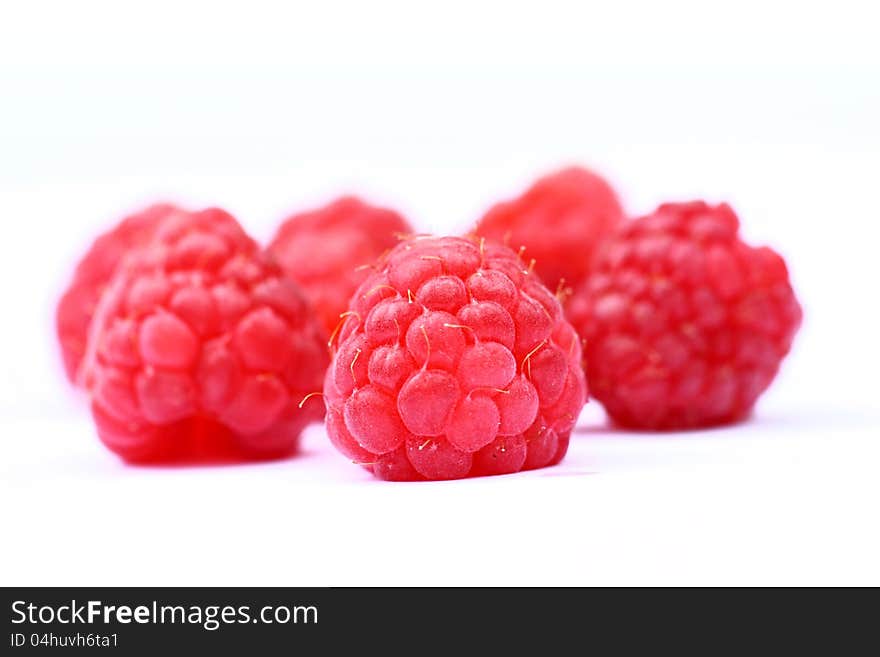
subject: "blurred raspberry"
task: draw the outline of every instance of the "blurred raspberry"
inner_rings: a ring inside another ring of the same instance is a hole
[[[442,479],[509,473],[556,464],[565,454],[571,432],[586,397],[579,339],[563,317],[559,302],[509,248],[455,237],[424,237],[402,242],[384,258],[352,297],[350,310],[339,334],[338,349],[324,381],[328,433],[333,444],[347,457],[369,469],[379,478],[395,480]]]
[[[579,167],[570,167],[540,178],[518,198],[496,204],[480,220],[475,229],[476,234],[506,245],[516,250],[524,246],[523,259],[527,262],[534,259],[534,269],[549,289],[555,291],[565,286],[573,289],[580,284],[588,272],[593,255],[598,245],[623,219],[623,211],[616,194],[610,185],[595,173]]]
[[[372,206],[354,197],[343,197],[324,207],[292,216],[280,226],[268,249],[281,265],[287,275],[300,284],[316,310],[328,335],[336,328],[352,294],[368,274],[366,267],[398,242],[401,236],[411,234],[413,230],[404,218],[392,210]]]
[[[101,295],[120,262],[129,251],[147,241],[161,220],[178,209],[171,204],[156,204],[125,218],[116,226],[98,237],[77,265],[70,284],[58,303],[56,311],[56,329],[66,373],[71,382],[75,382],[80,364],[85,353],[89,325]]]
[[[165,218],[156,229],[151,242],[126,258],[102,297],[92,323],[83,371],[92,397],[92,409],[100,437],[109,448],[127,460],[142,462],[198,461],[272,457],[293,451],[303,426],[322,415],[321,403],[312,397],[301,409],[297,404],[308,394],[319,390],[328,357],[316,317],[296,285],[284,276],[279,267],[260,255],[258,248],[231,216],[219,209],[190,213],[179,212]]]
[[[801,322],[801,310],[790,285],[785,261],[769,248],[751,248],[738,238],[739,221],[729,205],[710,206],[703,202],[661,205],[653,214],[629,223],[604,245],[589,279],[575,293],[568,304],[568,315],[585,340],[590,390],[616,422],[627,427],[650,429],[676,429],[722,424],[742,419],[773,380]]]

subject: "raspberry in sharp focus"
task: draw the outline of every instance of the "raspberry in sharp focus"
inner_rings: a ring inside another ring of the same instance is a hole
[[[303,426],[322,415],[322,404],[314,397],[299,407],[305,395],[319,390],[329,358],[318,321],[301,292],[258,248],[230,215],[216,208],[194,213],[179,212],[163,219],[150,242],[124,260],[102,297],[91,326],[85,368],[98,435],[109,448],[127,460],[141,462],[229,460],[280,456],[293,450]]]
[[[738,219],[729,205],[710,206],[703,202],[661,205],[653,214],[627,223],[601,250],[590,277],[568,302],[568,316],[584,338],[590,390],[618,425],[646,429],[677,429],[723,424],[744,418],[774,378],[800,324],[801,310],[790,284],[785,261],[769,248],[752,248],[738,238]]]
[[[516,250],[524,247],[523,257],[526,262],[534,259],[536,271],[548,288],[555,291],[562,285],[572,288],[577,287],[587,274],[593,254],[600,243],[623,219],[623,211],[617,196],[611,186],[595,173],[579,167],[570,167],[540,178],[518,198],[496,204],[478,222],[474,232],[478,235],[504,244]]]
[[[279,228],[268,249],[289,276],[299,284],[308,296],[320,318],[328,335],[336,328],[352,294],[367,275],[365,267],[398,242],[401,235],[412,234],[412,228],[402,216],[391,210],[370,205],[351,196],[341,198],[321,208],[291,216]]]
[[[124,218],[112,229],[99,236],[76,266],[71,282],[59,301],[56,311],[56,329],[66,373],[71,382],[76,382],[80,364],[85,353],[89,326],[100,297],[120,262],[130,250],[148,241],[159,222],[178,208],[169,204],[157,204]]]
[[[326,376],[324,390],[329,438],[345,456],[369,469],[380,478],[394,480],[445,479],[508,473],[551,465],[561,460],[567,450],[568,440],[586,396],[579,338],[562,315],[560,304],[535,275],[524,269],[522,261],[509,248],[460,237],[421,237],[402,242],[382,259],[351,299],[350,311],[340,331],[337,352]]]

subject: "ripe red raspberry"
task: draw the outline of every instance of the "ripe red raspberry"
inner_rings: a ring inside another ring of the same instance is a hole
[[[99,436],[108,447],[129,461],[179,461],[274,457],[293,450],[303,426],[322,414],[321,404],[313,398],[302,409],[297,406],[306,394],[318,390],[329,358],[316,317],[295,284],[284,276],[279,267],[262,256],[254,243],[231,216],[219,209],[169,215],[161,222],[148,245],[134,252],[122,263],[101,300],[92,323],[84,367]]]
[[[149,239],[160,220],[176,210],[175,206],[168,204],[157,204],[124,218],[118,225],[98,237],[76,267],[70,284],[58,303],[56,311],[56,330],[61,349],[64,366],[69,379],[75,383],[80,364],[85,353],[88,328],[100,297],[120,262],[130,249],[138,246]]]
[[[352,294],[368,274],[364,266],[373,262],[384,252],[396,245],[401,236],[414,232],[407,221],[395,211],[370,205],[351,196],[341,198],[321,208],[292,216],[281,225],[268,248],[287,274],[302,287],[316,310],[328,335],[336,328]]]
[[[737,237],[739,222],[729,205],[710,206],[703,202],[661,205],[653,214],[629,223],[607,242],[597,258],[592,275],[570,300],[567,313],[585,339],[590,389],[616,423],[629,427],[649,429],[676,429],[728,423],[744,417],[775,376],[783,357],[787,354],[801,320],[801,310],[790,285],[784,259],[768,248],[751,248]]]
[[[551,465],[562,459],[586,394],[579,339],[563,316],[559,302],[509,248],[456,237],[422,237],[403,242],[382,259],[352,298],[349,314],[340,330],[338,349],[326,376],[324,389],[329,438],[344,455],[371,470],[379,478],[394,480],[441,479],[508,473]]]
[[[475,234],[503,243],[515,249],[524,248],[523,256],[526,261],[535,260],[534,268],[548,288],[555,291],[562,286],[576,288],[588,273],[591,260],[598,244],[621,222],[624,213],[612,187],[597,174],[579,167],[570,167],[538,179],[529,189],[516,199],[499,203],[490,209],[477,224]]]

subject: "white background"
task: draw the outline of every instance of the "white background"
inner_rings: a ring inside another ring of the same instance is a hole
[[[544,2],[529,3],[274,3],[8,2],[0,10],[0,271],[3,310],[0,373],[0,583],[125,585],[532,584],[880,584],[878,355],[877,266],[880,166],[880,55],[872,3]],[[570,161],[595,166],[617,184],[631,213],[646,212],[663,200],[730,200],[741,215],[748,240],[772,244],[787,256],[806,318],[793,353],[751,422],[727,429],[657,436],[612,432],[595,402],[586,409],[563,466],[519,475],[448,483],[392,484],[375,481],[329,448],[322,427],[309,429],[302,457],[272,464],[172,469],[126,467],[98,443],[83,402],[64,381],[51,328],[53,305],[76,259],[96,232],[129,210],[156,199],[226,207],[263,240],[285,213],[351,190],[401,209],[424,231],[462,230],[493,200],[515,194],[535,175]]]

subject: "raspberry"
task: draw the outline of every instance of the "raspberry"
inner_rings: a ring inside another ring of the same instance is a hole
[[[579,167],[570,167],[538,179],[529,189],[516,199],[499,203],[491,208],[478,223],[475,229],[475,234],[503,243],[515,249],[524,248],[523,255],[526,260],[534,259],[536,272],[552,291],[568,286],[577,288],[588,273],[591,259],[598,245],[621,221],[624,212],[612,187],[597,174]]]
[[[92,399],[92,411],[101,440],[126,460],[140,462],[198,461],[272,457],[293,451],[303,426],[322,415],[321,404],[313,399],[298,407],[305,394],[319,389],[328,358],[318,322],[300,291],[275,264],[261,255],[257,246],[230,215],[216,208],[194,213],[177,212],[162,220],[149,244],[130,254],[122,263],[102,297],[91,326],[83,370]]]
[[[769,248],[751,248],[737,237],[739,222],[729,205],[710,206],[703,202],[661,205],[653,214],[629,223],[604,245],[591,276],[573,296],[568,306],[569,318],[585,339],[590,389],[615,422],[623,426],[646,429],[678,429],[729,423],[745,417],[775,376],[799,326],[802,312],[790,285],[784,260]]]
[[[58,303],[56,311],[56,330],[62,353],[62,358],[66,373],[71,382],[75,382],[79,367],[86,350],[86,341],[90,322],[101,295],[123,257],[133,248],[148,240],[160,220],[176,210],[175,206],[168,204],[157,204],[124,218],[118,225],[98,237],[76,267],[70,284]]]
[[[376,268],[359,287],[339,333],[338,348],[324,384],[328,431],[331,441],[346,457],[370,469],[378,478],[394,480],[444,479],[508,473],[555,464],[564,457],[570,434],[586,397],[579,338],[562,315],[560,304],[535,275],[525,270],[518,256],[506,247],[458,237],[419,237],[401,243],[378,262]]]
[[[356,197],[341,198],[321,208],[292,216],[280,226],[268,249],[281,265],[287,275],[300,284],[315,308],[328,335],[336,328],[352,294],[368,274],[365,267],[397,243],[400,235],[412,233],[412,229],[405,219],[394,211],[369,205]]]

